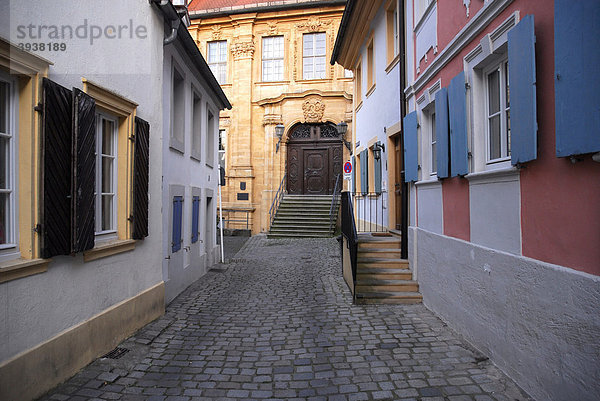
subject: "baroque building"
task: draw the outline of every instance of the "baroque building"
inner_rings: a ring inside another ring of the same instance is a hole
[[[220,163],[225,169],[226,185],[222,187],[224,218],[236,221],[228,227],[251,229],[253,234],[267,231],[270,225],[269,208],[280,187],[292,194],[331,194],[338,179],[342,181],[342,164],[350,158],[349,142],[344,146],[345,138],[337,134],[336,125],[342,122],[352,123],[352,73],[338,65],[328,65],[346,1],[299,1],[292,4],[278,4],[246,2],[195,0],[189,4],[191,23],[189,31],[207,60],[233,107],[221,112],[219,121],[220,143]],[[285,127],[280,138],[276,133],[276,126]]]

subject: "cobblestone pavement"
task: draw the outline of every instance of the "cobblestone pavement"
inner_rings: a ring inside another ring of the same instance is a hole
[[[43,400],[229,400],[252,399],[344,400],[390,400],[455,401],[528,400],[526,396],[485,357],[472,349],[423,305],[353,306],[351,295],[342,278],[338,242],[334,239],[270,240],[261,235],[248,240],[229,265],[220,265],[189,288],[168,306],[166,314],[140,331],[119,346],[131,350],[120,359],[98,359],[75,376],[46,395]]]

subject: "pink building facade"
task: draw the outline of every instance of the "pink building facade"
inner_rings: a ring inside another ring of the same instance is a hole
[[[409,259],[418,279],[425,304],[486,354],[537,400],[600,400],[599,370],[600,304],[600,86],[595,71],[600,60],[600,3],[596,1],[490,0],[406,0],[405,9],[407,86],[405,92],[408,108],[403,124],[406,180],[410,182]]]

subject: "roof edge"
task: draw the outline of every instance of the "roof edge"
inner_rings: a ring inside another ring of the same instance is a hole
[[[316,0],[296,0],[292,3],[285,3],[282,1],[275,1],[258,3],[258,2],[247,6],[229,7],[210,9],[212,11],[191,11],[189,12],[191,20],[216,17],[221,16],[257,12],[265,12],[280,11],[292,9],[307,8],[312,8],[328,6],[336,6],[346,4],[347,0],[328,0],[324,1]]]
[[[342,18],[335,42],[330,62],[331,66],[335,64],[339,56],[340,49],[345,36],[346,30],[352,14],[356,0],[348,0],[342,16]]]
[[[217,98],[221,103],[221,109],[226,108],[231,110],[232,106],[224,92],[201,53],[186,27],[185,24],[179,24],[177,31],[177,37],[182,43],[184,48],[198,69],[202,77],[206,80],[209,87]],[[170,1],[163,5],[161,0],[149,0],[156,5],[163,15],[166,21],[174,21],[180,18],[175,8]]]

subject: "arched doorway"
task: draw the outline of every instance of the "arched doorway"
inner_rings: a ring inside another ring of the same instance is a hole
[[[292,128],[289,136],[287,150],[287,190],[289,194],[329,195],[333,193],[337,177],[342,180],[343,147],[335,125],[328,123],[318,124],[299,124]]]

